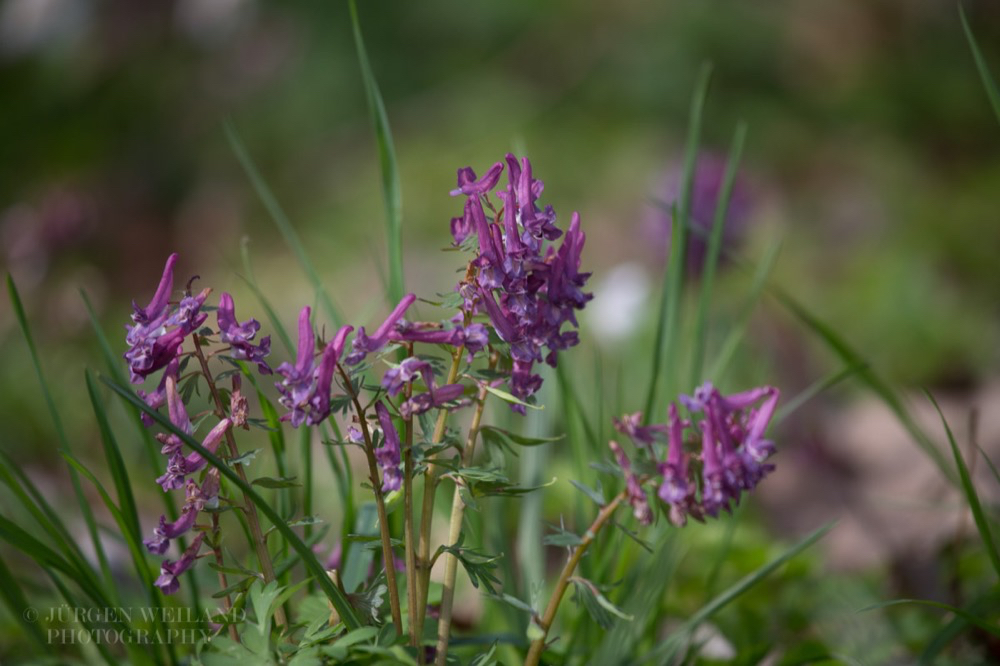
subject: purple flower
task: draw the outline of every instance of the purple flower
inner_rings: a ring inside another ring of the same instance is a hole
[[[272,374],[272,370],[263,359],[270,353],[270,336],[263,337],[258,345],[251,344],[261,325],[254,318],[240,324],[235,317],[234,302],[230,294],[222,292],[217,313],[220,341],[230,345],[233,358],[252,362],[257,364],[259,371],[263,374]]]
[[[669,409],[668,438],[668,452],[666,461],[657,465],[662,478],[658,492],[659,499],[671,506],[670,518],[672,523],[682,526],[686,521],[686,515],[691,514],[701,516],[695,502],[696,484],[689,479],[688,457],[683,450],[683,428],[688,424],[679,418],[676,406],[672,402]]]
[[[147,376],[167,366],[180,354],[184,338],[198,328],[208,316],[199,310],[211,290],[206,289],[196,296],[186,295],[172,311],[168,302],[173,283],[173,268],[177,260],[176,252],[168,258],[159,284],[153,298],[145,308],[141,308],[133,302],[132,326],[126,326],[126,341],[130,348],[124,355],[130,367],[130,381],[134,384],[142,383]]]
[[[642,488],[638,478],[632,470],[630,462],[624,451],[618,443],[612,440],[609,445],[613,452],[618,464],[622,470],[626,480],[626,489],[628,501],[633,508],[633,515],[643,525],[652,524],[653,515],[645,492]]]
[[[323,351],[319,365],[314,363],[315,338],[310,320],[311,309],[307,306],[301,310],[299,318],[299,337],[296,364],[282,363],[276,372],[284,378],[275,384],[281,396],[278,401],[290,411],[280,418],[289,421],[296,428],[303,424],[316,425],[329,416],[333,375],[345,345],[347,336],[354,328],[350,326],[341,327]]]
[[[475,182],[471,169],[459,170],[459,188],[451,194],[467,194],[463,216],[452,221],[452,231],[458,245],[473,233],[478,237],[479,251],[472,265],[476,271],[457,287],[463,297],[465,313],[472,314],[484,310],[500,338],[510,345],[513,365],[510,383],[511,393],[524,401],[541,386],[541,378],[532,372],[534,363],[544,361],[555,367],[558,352],[578,343],[576,331],[562,331],[563,325],[577,326],[575,311],[584,307],[592,296],[581,291],[590,274],[580,272],[580,258],[585,239],[578,214],[574,213],[568,230],[559,248],[547,243],[564,234],[555,226],[555,214],[551,207],[540,209],[536,202],[543,189],[541,181],[533,179],[531,163],[525,158],[520,161],[509,153],[505,158],[509,183],[495,193],[504,205],[493,221],[488,219],[482,201],[497,183],[503,165],[499,163],[490,170],[490,176]],[[513,410],[524,413],[524,406],[512,405]]]
[[[155,391],[151,393],[147,393],[141,389],[137,389],[137,395],[141,399],[151,408],[157,410],[166,403],[166,384],[168,378],[172,378],[176,382],[179,376],[179,367],[180,359],[175,357],[167,366]],[[142,423],[148,427],[152,426],[156,422],[150,415],[143,411],[140,416]]]
[[[193,566],[205,536],[204,532],[200,532],[195,538],[177,562],[167,560],[162,563],[160,575],[154,583],[165,594],[174,594],[179,588],[178,578],[185,572]]]
[[[397,322],[401,319],[410,305],[416,300],[416,296],[412,293],[405,296],[371,337],[367,336],[364,326],[360,327],[352,343],[352,349],[344,361],[349,365],[355,365],[361,362],[368,354],[380,350],[389,340],[389,336]]]
[[[648,447],[652,445],[654,441],[661,439],[663,434],[666,430],[665,426],[660,425],[642,426],[642,412],[636,412],[634,413],[625,415],[620,419],[614,417],[613,422],[614,428],[621,433],[627,435],[636,443]]]
[[[450,329],[439,328],[437,324],[411,323],[401,319],[389,335],[389,341],[447,345],[455,347],[464,347],[468,352],[468,358],[470,362],[475,354],[488,346],[489,340],[488,330],[481,324],[473,323],[468,326],[456,324]]]
[[[383,432],[383,444],[375,450],[375,457],[383,473],[382,491],[387,492],[399,490],[402,484],[401,459],[401,448],[399,436],[388,410],[380,400],[375,407],[377,416]]]
[[[458,169],[457,175],[458,187],[449,193],[453,196],[463,195],[476,196],[486,194],[495,187],[503,170],[503,164],[499,162],[491,167],[484,175],[483,177],[477,180],[476,174],[471,167],[465,167]]]
[[[156,436],[163,445],[161,452],[169,456],[166,472],[156,480],[165,491],[184,487],[186,476],[200,470],[207,462],[195,451],[185,456],[183,452],[183,441],[174,433],[161,433]],[[176,383],[172,377],[168,377],[166,387],[168,409],[171,423],[187,435],[193,435],[193,429],[185,409],[182,399],[177,390]],[[224,418],[208,433],[202,443],[203,447],[214,453],[231,424],[229,418]]]
[[[191,529],[194,525],[198,514],[206,507],[217,503],[217,498],[219,489],[218,470],[211,470],[200,488],[195,481],[188,479],[187,484],[185,504],[178,519],[168,523],[166,516],[160,516],[158,528],[154,528],[152,537],[142,542],[151,553],[163,555],[169,546],[169,540],[177,538]]]
[[[438,387],[428,386],[428,392],[415,395],[400,405],[400,414],[405,418],[410,418],[434,408],[440,407],[459,398],[464,392],[464,386],[460,384],[449,384]]]
[[[396,396],[403,388],[405,384],[411,382],[419,376],[423,377],[426,385],[430,386],[433,382],[433,372],[430,363],[417,357],[409,357],[401,362],[399,366],[390,369],[383,375],[382,387],[386,389],[390,396]]]
[[[716,208],[723,183],[727,163],[725,158],[711,153],[705,153],[699,156],[693,179],[690,209],[690,220],[693,230],[688,233],[685,268],[691,273],[700,275],[708,250],[708,241],[714,224]],[[731,248],[738,245],[744,235],[754,209],[754,190],[743,173],[738,173],[734,182],[723,226],[723,248]],[[673,220],[671,214],[661,205],[648,209],[644,217],[643,227],[646,235],[658,249],[669,249]],[[657,198],[666,204],[679,204],[682,175],[680,167],[675,167],[663,180],[659,186]]]

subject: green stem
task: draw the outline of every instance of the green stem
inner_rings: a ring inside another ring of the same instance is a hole
[[[256,507],[244,491],[244,509],[251,534],[251,538],[264,578],[265,584],[275,580],[273,565],[267,547],[265,538],[261,529]],[[215,415],[221,419],[226,418],[226,411],[204,354],[199,337],[196,333],[193,337],[195,348],[195,354],[198,359],[215,405]],[[238,457],[239,453],[231,428],[226,430],[225,435],[230,457]],[[274,616],[276,625],[281,628],[285,627],[287,623],[284,608],[278,607]],[[248,483],[242,464],[235,464],[234,468],[241,481]]]
[[[354,405],[365,442],[365,452],[369,468],[369,472],[377,509],[382,546],[383,558],[390,598],[390,606],[392,617],[397,633],[401,633],[403,628],[401,616],[399,596],[396,578],[387,514],[378,473],[378,465],[374,453],[374,447],[364,411],[348,375],[338,362],[337,368],[345,384],[345,389],[349,394]]]
[[[418,589],[417,626],[422,630],[425,618],[431,568],[430,557],[430,535],[433,518],[434,498],[438,481],[434,471],[433,463],[429,462],[424,474],[425,478],[422,501],[420,529],[419,552],[416,564],[419,570]],[[448,413],[446,409],[440,409],[431,441],[431,445],[440,443],[445,433]],[[460,369],[464,346],[455,348],[446,384],[455,383]],[[422,664],[422,653],[418,652]]]
[[[543,617],[535,621],[542,630],[542,635],[532,642],[527,656],[524,663],[525,666],[537,666],[545,645],[545,639],[554,621],[557,610],[575,569],[587,548],[592,543],[600,529],[605,525],[626,495],[625,490],[616,496],[611,502],[603,507],[583,537],[581,542],[575,549],[564,567]]]
[[[442,594],[441,614],[439,620],[437,649],[435,662],[436,666],[444,666],[448,649],[458,562],[455,555],[449,552],[445,556],[445,576]],[[471,422],[462,458],[462,466],[468,468],[471,464],[487,394],[486,388],[480,388],[478,403]],[[448,545],[456,544],[460,536],[464,513],[465,504],[461,497],[461,480],[456,477],[449,530]],[[490,359],[489,369],[492,370],[496,367],[498,356],[495,352]]]
[[[413,424],[412,415],[404,420],[404,533],[409,631],[411,646],[418,647],[422,633],[422,627],[418,627],[415,621],[415,614],[418,603],[417,584],[416,547],[414,535],[413,492],[413,458],[412,454],[413,436]],[[412,382],[406,385],[405,398],[409,399],[412,395]],[[407,357],[413,357],[413,348],[412,343],[407,345]]]

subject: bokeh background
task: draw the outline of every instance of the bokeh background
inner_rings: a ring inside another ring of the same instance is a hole
[[[779,238],[782,247],[771,279],[838,331],[886,378],[903,388],[927,387],[941,397],[961,439],[971,410],[979,409],[978,441],[988,451],[1000,450],[1000,270],[1000,131],[976,72],[953,2],[898,0],[600,2],[511,0],[503,3],[361,1],[361,25],[394,133],[403,188],[405,265],[407,285],[444,293],[455,282],[453,255],[441,255],[458,204],[448,196],[458,166],[485,169],[509,150],[529,155],[562,221],[578,209],[588,236],[584,259],[598,297],[582,325],[584,344],[565,358],[585,385],[594,383],[594,349],[628,410],[640,408],[656,295],[666,259],[667,218],[655,201],[668,199],[681,157],[694,82],[704,61],[715,66],[704,118],[704,155],[724,158],[738,120],[749,125],[741,178],[748,192],[734,251],[753,263]],[[240,318],[252,315],[253,302],[241,278],[240,247],[247,242],[257,278],[288,324],[312,292],[227,143],[222,122],[230,120],[295,226],[334,299],[353,321],[370,321],[383,312],[384,214],[374,142],[345,2],[0,0],[0,265],[17,280],[66,423],[84,448],[96,439],[82,381],[83,367],[100,365],[97,349],[78,290],[85,289],[109,332],[126,323],[131,299],[148,300],[167,254],[180,252],[179,272],[236,295]],[[848,382],[806,404],[783,424],[779,470],[763,490],[757,512],[768,534],[797,534],[831,517],[848,518],[823,547],[833,569],[874,573],[897,591],[942,596],[948,584],[932,566],[962,521],[948,506],[946,485],[881,404],[856,383]],[[0,299],[0,419],[4,449],[56,492],[65,473],[8,299]],[[775,303],[765,298],[752,320],[738,376],[780,385],[790,397],[838,366],[827,350]],[[962,3],[988,62],[1000,73],[1000,4],[983,0]],[[719,280],[717,336],[747,290],[749,273],[730,264]]]

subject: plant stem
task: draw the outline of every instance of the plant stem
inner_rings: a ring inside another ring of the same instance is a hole
[[[418,591],[417,625],[422,633],[429,590],[430,567],[430,534],[433,520],[434,498],[438,481],[435,475],[433,463],[429,462],[424,474],[425,479],[422,499],[419,550],[417,565],[419,570]],[[442,408],[439,412],[430,444],[439,444],[445,433],[448,411]],[[446,384],[455,383],[460,369],[464,347],[460,346],[454,350],[452,362]]]
[[[413,436],[413,424],[412,415],[404,420],[404,534],[407,587],[408,617],[410,640],[410,645],[418,648],[423,628],[418,626],[415,621],[415,614],[418,603],[417,588],[416,547],[414,536],[413,491],[413,458],[412,454]],[[404,398],[409,399],[412,395],[412,383],[407,383]],[[413,346],[411,342],[407,347],[407,357],[413,357]]]
[[[445,552],[445,575],[442,596],[441,612],[438,625],[438,638],[435,662],[436,666],[445,666],[449,641],[458,561],[455,554]],[[471,464],[483,412],[485,407],[487,392],[485,388],[480,388],[477,405],[470,425],[462,458],[462,466],[468,468]],[[465,504],[460,493],[462,487],[460,479],[456,478],[449,529],[448,545],[452,546],[457,543],[460,536],[464,513]],[[493,371],[498,361],[498,355],[495,351],[490,358],[489,369]]]
[[[378,515],[382,546],[383,558],[390,598],[390,606],[393,622],[398,633],[402,633],[403,628],[401,616],[399,596],[387,516],[383,495],[378,473],[378,465],[374,453],[374,448],[365,413],[362,407],[349,377],[342,367],[338,362],[337,368],[345,383],[345,388],[348,392],[353,402],[365,442],[365,451],[369,469],[371,483],[375,498]]]
[[[248,496],[244,492],[244,507],[253,543],[264,578],[265,584],[275,580],[275,576],[273,566],[262,530],[256,508]],[[215,414],[220,419],[226,418],[226,411],[217,388],[201,346],[200,338],[196,333],[193,337],[195,348],[195,354],[198,359],[216,407]],[[231,428],[226,430],[225,435],[230,456],[235,459],[239,454]],[[280,605],[276,610],[274,617],[276,625],[281,628],[285,627],[287,622],[284,610]],[[235,470],[239,477],[244,483],[248,483],[242,464],[235,464]]]
[[[542,618],[536,622],[542,630],[542,635],[532,642],[527,656],[524,663],[525,666],[537,666],[545,645],[545,639],[554,621],[557,610],[575,569],[587,548],[592,543],[600,529],[605,525],[626,495],[625,490],[616,496],[612,501],[603,507],[583,537],[582,541],[575,549],[564,567]]]
[[[220,568],[218,572],[220,585],[220,589],[224,590],[228,588],[227,575],[220,569],[224,566],[224,562],[219,542],[220,529],[219,528],[219,517],[217,513],[212,513],[212,522],[213,552],[216,563]],[[231,618],[232,603],[230,594],[228,593],[223,597],[223,601],[227,619],[230,621],[229,628],[230,637],[234,642],[239,643],[240,638],[235,625],[231,623],[232,617]]]

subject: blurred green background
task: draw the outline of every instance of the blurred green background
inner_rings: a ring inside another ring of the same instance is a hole
[[[678,167],[695,78],[703,62],[715,64],[702,141],[707,152],[725,154],[738,119],[750,125],[743,168],[755,196],[741,253],[754,259],[779,236],[784,243],[772,278],[852,342],[879,372],[898,384],[948,391],[962,408],[995,379],[1000,359],[1000,132],[973,64],[954,3],[873,0],[743,3],[719,0],[460,3],[371,0],[360,3],[361,24],[393,129],[403,186],[405,266],[408,287],[427,295],[452,289],[455,255],[440,255],[459,204],[448,196],[458,167],[471,165],[480,173],[509,150],[529,155],[564,225],[577,209],[589,238],[583,258],[599,296],[605,276],[629,261],[625,284],[652,305],[666,255],[647,228],[665,176]],[[0,263],[18,282],[70,431],[91,442],[93,430],[83,395],[82,369],[100,362],[78,290],[85,288],[112,333],[127,321],[130,299],[148,300],[167,254],[180,251],[179,275],[200,274],[202,284],[235,292],[239,317],[261,316],[240,277],[240,244],[247,241],[257,277],[288,325],[312,293],[227,143],[221,124],[230,119],[296,227],[335,300],[353,322],[371,321],[384,310],[380,273],[384,271],[384,213],[373,137],[345,2],[323,0],[279,3],[254,1],[0,0]],[[54,467],[56,445],[7,299],[0,300],[0,413],[6,450],[28,467]],[[751,327],[747,377],[780,385],[792,394],[835,366],[819,345],[767,302]],[[580,363],[589,367],[594,346],[607,358],[626,358],[650,339],[652,306],[635,310],[625,331],[607,333],[594,317],[582,319]],[[983,0],[963,4],[988,62],[1000,73],[1000,4]],[[816,408],[801,415],[792,432],[802,440],[837,443]],[[735,268],[721,278],[719,303],[734,310],[750,278]],[[836,467],[820,447],[808,453],[814,465]],[[637,356],[621,365],[626,380],[645,363]],[[619,389],[629,411],[640,408],[630,389]]]

